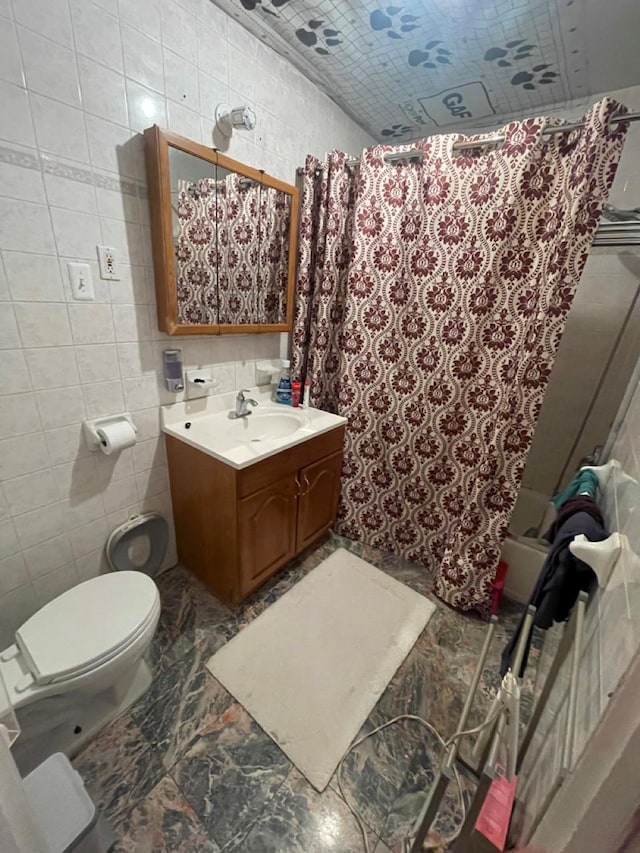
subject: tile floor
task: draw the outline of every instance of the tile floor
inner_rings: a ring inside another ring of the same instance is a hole
[[[178,566],[158,577],[163,607],[159,626],[150,654],[155,678],[149,690],[135,705],[98,735],[73,761],[94,800],[110,820],[119,839],[118,852],[189,853],[196,851],[232,851],[294,853],[359,853],[363,848],[360,833],[334,779],[324,793],[318,794],[246,712],[204,668],[211,655],[336,548],[344,546],[436,602],[439,607],[364,725],[363,732],[400,713],[413,713],[430,720],[445,737],[454,732],[487,625],[446,608],[431,595],[432,581],[423,568],[334,535],[319,547],[295,561],[234,613],[222,605],[187,572]],[[405,721],[364,743],[347,758],[343,773],[343,788],[366,822],[370,849],[376,853],[398,853],[421,806],[439,756],[433,742],[417,724]],[[501,649],[519,610],[507,604],[495,636],[472,724],[481,720],[498,681],[497,668]],[[460,819],[457,793],[451,788],[437,828],[448,835]],[[534,644],[524,690],[530,698],[539,648]],[[462,778],[468,798],[473,791],[472,781]]]

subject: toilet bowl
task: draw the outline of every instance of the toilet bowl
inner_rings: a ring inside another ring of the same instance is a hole
[[[126,708],[146,690],[151,681],[151,673],[143,657],[151,642],[160,616],[160,597],[154,581],[144,573],[136,571],[121,571],[99,576],[79,584],[50,602],[23,624],[15,634],[16,642],[0,654],[0,670],[21,728],[21,733],[12,749],[21,774],[29,772],[49,755],[60,751],[72,755],[95,733]]]

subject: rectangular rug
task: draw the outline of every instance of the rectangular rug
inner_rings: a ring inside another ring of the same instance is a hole
[[[210,658],[207,667],[268,734],[318,791],[325,789],[343,755],[434,612],[434,603],[344,549],[338,549]]]

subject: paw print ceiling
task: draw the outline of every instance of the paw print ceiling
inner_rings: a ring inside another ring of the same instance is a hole
[[[640,54],[635,43],[640,24],[639,0],[488,0],[411,0],[393,5],[352,0],[212,0],[252,32],[292,62],[378,140],[410,141],[443,129],[497,126],[506,118],[538,112],[545,106],[640,83]]]

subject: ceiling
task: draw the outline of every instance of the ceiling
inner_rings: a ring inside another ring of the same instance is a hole
[[[360,125],[379,141],[409,141],[443,129],[498,126],[508,117],[539,113],[546,105],[574,100],[640,83],[640,0],[415,0],[359,3],[354,0],[213,0],[218,5],[311,78]]]

